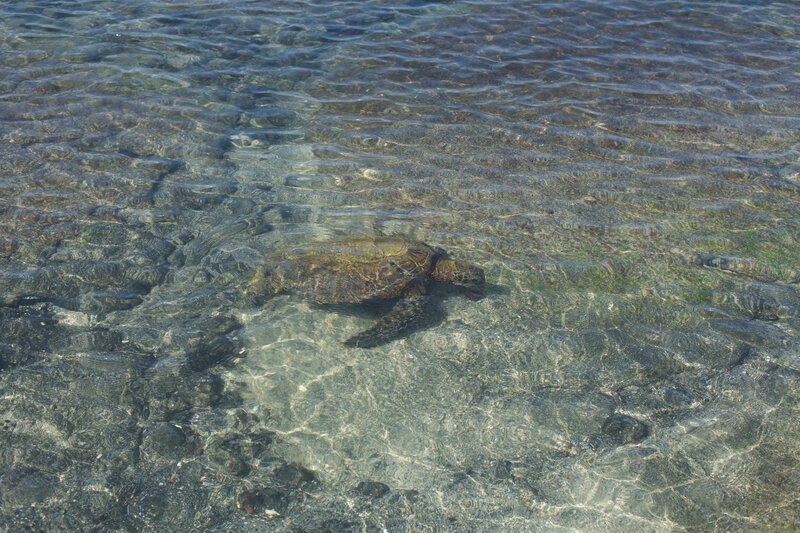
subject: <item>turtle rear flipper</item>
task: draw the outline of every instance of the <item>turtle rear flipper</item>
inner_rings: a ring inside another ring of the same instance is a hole
[[[382,317],[370,328],[344,341],[345,346],[352,347],[369,348],[381,345],[391,341],[419,323],[420,319],[424,314],[429,302],[429,297],[422,295],[402,299],[397,302],[390,312]]]

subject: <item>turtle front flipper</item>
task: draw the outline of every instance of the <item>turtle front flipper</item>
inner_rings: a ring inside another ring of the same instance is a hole
[[[392,341],[411,328],[418,324],[429,303],[429,296],[420,295],[402,299],[397,302],[390,312],[382,317],[370,328],[348,339],[344,344],[349,347],[371,348]]]

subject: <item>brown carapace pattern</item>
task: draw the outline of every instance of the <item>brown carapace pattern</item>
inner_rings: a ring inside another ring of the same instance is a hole
[[[369,348],[389,342],[418,324],[428,304],[427,290],[432,282],[449,283],[478,287],[485,282],[484,271],[478,267],[449,258],[444,250],[432,247],[422,242],[399,237],[380,237],[376,238],[360,238],[331,242],[314,243],[284,252],[275,264],[258,272],[244,290],[250,294],[267,294],[294,293],[319,304],[359,304],[383,300],[398,300],[389,312],[378,320],[372,327],[346,340],[345,345]]]

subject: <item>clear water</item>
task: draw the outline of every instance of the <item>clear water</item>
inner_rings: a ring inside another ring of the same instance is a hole
[[[233,0],[224,2],[0,2],[0,396],[0,522],[3,530],[328,530],[555,531],[800,530],[800,340],[800,8],[796,3],[744,2],[350,2]],[[370,351],[346,348],[340,342],[370,324],[369,313],[332,311],[286,295],[254,307],[237,292],[267,257],[292,245],[353,236],[406,235],[429,243],[485,268],[490,286],[480,302],[440,289],[425,328]]]

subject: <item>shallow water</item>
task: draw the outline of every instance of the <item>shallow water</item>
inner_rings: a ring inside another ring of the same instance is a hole
[[[235,0],[226,2],[0,2],[0,362],[0,524],[4,530],[333,530],[554,531],[795,530],[800,516],[800,408],[800,8],[794,3],[594,2],[344,2]],[[286,294],[255,304],[239,292],[265,259],[292,246],[346,236],[410,235],[484,268],[489,283],[482,301],[440,287],[423,328],[369,351],[341,345],[375,318],[368,312],[323,308]]]

